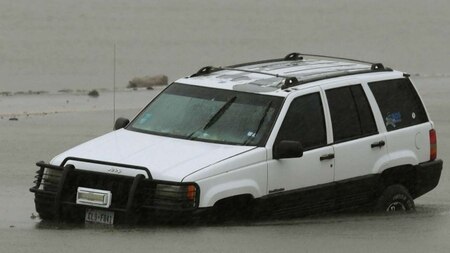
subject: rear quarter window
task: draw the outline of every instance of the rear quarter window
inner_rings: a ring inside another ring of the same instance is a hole
[[[398,79],[381,81],[369,83],[369,86],[376,100],[381,112],[387,131],[391,131],[427,122],[428,120],[424,107],[417,93],[409,79],[402,78],[404,79]]]

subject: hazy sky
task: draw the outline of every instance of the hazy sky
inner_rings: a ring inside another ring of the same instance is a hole
[[[117,85],[124,87],[131,78],[144,75],[167,74],[171,81],[194,72],[204,65],[225,65],[245,61],[279,57],[293,51],[329,54],[383,62],[395,68],[414,73],[449,75],[450,4],[448,0],[435,1],[405,0],[392,2],[351,0],[327,1],[298,0],[280,1],[267,0],[257,1],[199,1],[80,0],[65,0],[30,1],[26,0],[1,0],[0,5],[0,91],[35,90],[54,90],[66,88],[97,88],[112,86],[113,58],[113,44],[117,43]]]

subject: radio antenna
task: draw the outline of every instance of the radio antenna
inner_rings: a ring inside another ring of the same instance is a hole
[[[116,105],[115,104],[116,96],[115,91],[116,93],[116,44],[114,41],[114,47],[113,68],[113,126],[115,123],[115,117],[116,119],[115,113],[115,109]]]

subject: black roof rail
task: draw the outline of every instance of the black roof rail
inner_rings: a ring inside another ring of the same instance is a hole
[[[286,61],[290,61],[303,60],[303,57],[301,57],[301,54],[297,53],[291,53],[282,58],[278,58],[265,60],[250,62],[238,64],[227,66],[227,68],[234,68],[241,67],[249,65],[253,65],[260,64],[277,62]]]
[[[306,78],[299,80],[298,81],[297,85],[305,84],[306,83],[318,81],[328,79],[340,77],[369,73],[387,71],[393,71],[393,70],[389,68],[379,69],[372,69],[371,67],[371,69],[355,71],[353,72],[341,72],[329,74],[325,74],[325,75],[308,78]]]
[[[211,66],[207,66],[205,67],[204,67],[199,70],[195,73],[190,76],[190,77],[194,77],[198,76],[205,75],[221,70],[222,69],[217,67]]]
[[[324,55],[316,54],[295,53],[292,53],[288,55],[291,55],[296,54],[300,57],[301,56],[309,56],[314,57],[325,58],[341,60],[359,63],[370,64],[371,66],[371,70],[376,71],[392,71],[392,69],[384,67],[385,66],[381,63],[378,63],[361,60],[349,58],[333,56]]]
[[[232,65],[225,67],[219,67],[207,66],[202,68],[198,71],[189,77],[194,77],[209,74],[217,71],[224,70],[237,70],[247,72],[264,74],[268,75],[277,76],[269,73],[259,72],[255,71],[255,72],[240,70],[242,69],[234,69],[236,68],[251,65],[261,64],[268,63],[286,61],[304,60],[300,53],[296,53],[294,52],[287,55],[283,58],[278,58],[265,60],[250,62]]]
[[[382,71],[392,71],[392,68],[387,68],[381,63],[377,63],[366,61],[348,58],[315,54],[307,54],[294,52],[287,55],[283,58],[271,59],[265,60],[232,65],[225,67],[221,67],[207,66],[202,68],[190,77],[200,76],[223,70],[228,70],[267,75],[276,77],[285,78],[284,82],[281,87],[281,89],[286,89],[295,86],[310,82],[316,81],[345,76],[368,73]],[[314,57],[334,59],[366,64],[370,65],[370,69],[351,72],[341,72],[309,78],[299,80],[293,76],[288,76],[258,71],[243,69],[238,68],[243,66],[285,61],[295,61],[302,60],[305,58],[302,56],[309,56]]]
[[[386,69],[382,63],[375,63],[371,64],[371,70],[374,71],[381,71],[386,70]]]
[[[274,74],[266,72],[258,71],[243,69],[228,67],[222,67],[219,69],[223,70],[238,71],[242,72],[251,73],[259,74],[271,76],[284,78],[288,78],[289,76],[280,75],[278,74]]]
[[[293,52],[288,54],[283,58],[279,58],[257,61],[231,65],[223,68],[219,67],[208,66],[201,69],[190,77],[193,77],[208,74],[213,72],[222,70],[227,69],[231,69],[251,65],[278,62],[285,61],[293,61],[302,60],[305,58],[302,56],[309,56],[314,57],[334,59],[347,61],[359,63],[370,64],[373,71],[392,70],[388,68],[385,68],[383,64],[355,59],[342,57],[333,56],[317,54],[313,54]]]
[[[291,87],[296,86],[300,84],[297,78],[295,77],[290,77],[286,78],[282,86],[281,85],[281,89],[283,89],[283,90]]]
[[[294,53],[291,53],[285,56],[284,59],[285,60],[287,61],[292,60],[303,60],[303,58],[300,53],[292,52]]]
[[[223,70],[237,71],[249,73],[253,73],[272,76],[276,77],[287,78],[289,77],[287,76],[286,76],[275,74],[265,72],[257,71],[242,69],[235,68],[229,67],[219,67],[207,66],[202,68],[194,74],[189,77],[195,77],[203,75],[206,75],[215,72]]]
[[[244,63],[238,64],[227,66],[229,68],[236,68],[251,65],[261,64],[277,62],[283,61],[286,59],[282,58],[278,58],[276,59],[272,59],[257,61]]]
[[[356,59],[342,57],[334,56],[325,55],[317,54],[299,53],[290,53],[293,54],[297,54],[300,56],[307,56],[314,57],[327,58],[332,59],[343,60],[347,61],[363,63],[368,64],[374,64],[374,62],[365,61]]]

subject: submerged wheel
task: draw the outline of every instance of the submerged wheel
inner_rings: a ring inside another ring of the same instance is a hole
[[[241,195],[239,196],[232,197],[218,201],[212,208],[211,212],[208,219],[210,222],[217,223],[222,223],[226,221],[232,220],[236,221],[236,220],[240,221],[251,220],[254,215],[254,201],[252,196],[248,195]]]
[[[375,207],[375,211],[386,212],[403,212],[414,211],[415,207],[413,199],[406,188],[399,184],[395,185],[392,185],[386,188],[381,195],[378,200]]]
[[[39,212],[38,214],[41,219],[42,220],[49,221],[54,219],[54,215],[52,213],[46,212]]]

